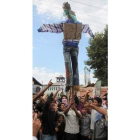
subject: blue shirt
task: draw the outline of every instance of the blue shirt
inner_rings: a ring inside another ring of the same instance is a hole
[[[98,121],[99,120],[104,118],[104,117],[101,113],[97,112],[96,113],[94,122]]]

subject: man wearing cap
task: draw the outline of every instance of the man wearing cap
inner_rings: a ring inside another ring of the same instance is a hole
[[[63,51],[65,63],[66,75],[66,92],[69,91],[70,87],[73,87],[74,85],[74,90],[79,91],[79,79],[78,62],[78,58],[79,46],[78,48],[79,40],[77,39],[63,39]],[[59,33],[64,32],[64,27],[63,25],[67,23],[77,24],[81,24],[82,25],[81,29],[82,33],[88,33],[93,39],[94,37],[94,36],[88,24],[83,24],[77,21],[76,15],[75,14],[71,9],[70,4],[68,2],[64,2],[63,4],[63,8],[64,12],[63,15],[68,17],[67,18],[67,19],[59,24],[43,24],[38,30],[38,32],[46,32]]]

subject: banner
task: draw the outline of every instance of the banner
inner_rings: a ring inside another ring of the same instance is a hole
[[[99,97],[101,93],[101,80],[98,80],[95,85],[95,95]]]

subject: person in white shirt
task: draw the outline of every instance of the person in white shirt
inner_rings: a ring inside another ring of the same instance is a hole
[[[65,132],[64,136],[64,140],[78,140],[79,134],[79,120],[81,117],[81,115],[80,111],[77,110],[75,105],[75,101],[72,101],[70,98],[70,103],[66,109],[64,111],[66,123],[64,132]]]

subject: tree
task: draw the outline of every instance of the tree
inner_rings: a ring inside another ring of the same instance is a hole
[[[95,35],[94,39],[89,39],[89,45],[91,45],[86,48],[87,50],[87,54],[89,58],[85,63],[87,65],[91,67],[89,68],[94,70],[93,75],[94,73],[94,78],[98,78],[97,79],[102,81],[102,86],[107,86],[108,84],[108,26],[105,27],[107,28],[105,28],[103,33],[98,33],[100,32],[95,33]]]

